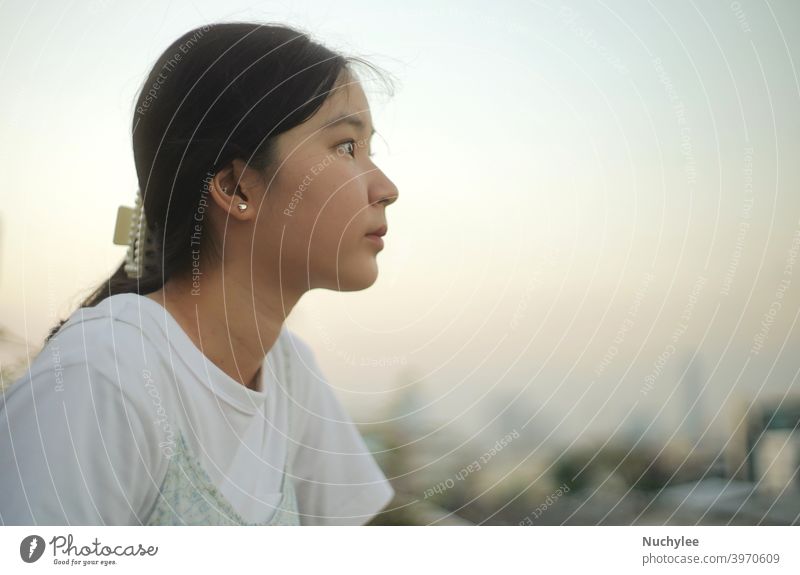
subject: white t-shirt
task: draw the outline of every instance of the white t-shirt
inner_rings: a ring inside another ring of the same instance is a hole
[[[278,503],[286,449],[296,449],[289,478],[295,486],[301,525],[362,525],[388,504],[395,493],[322,373],[308,344],[284,326],[261,366],[261,388],[252,391],[227,375],[201,352],[166,309],[153,300],[136,294],[117,294],[91,308],[79,308],[36,357],[26,375],[5,390],[0,405],[0,522],[7,525],[143,525],[156,500],[179,429],[215,485],[247,522],[269,522]],[[297,417],[296,437],[288,438],[287,416]],[[287,366],[280,346],[285,346],[291,360]],[[284,375],[288,367],[292,379],[288,387]]]

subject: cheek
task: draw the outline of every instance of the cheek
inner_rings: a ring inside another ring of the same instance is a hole
[[[349,173],[343,174],[330,173],[326,181],[314,182],[320,185],[312,190],[313,198],[312,218],[316,220],[313,237],[329,242],[334,241],[335,243],[351,241],[356,234],[364,234],[361,230],[366,203],[366,193],[362,188],[361,183]],[[332,173],[335,168],[329,168]]]
[[[302,251],[309,250],[326,258],[335,258],[352,249],[364,233],[367,203],[367,191],[362,180],[345,159],[340,158],[323,167],[318,163],[288,164],[284,166],[276,181],[281,192],[274,205],[279,215],[278,221],[286,226],[286,232],[290,237],[284,237],[284,242],[290,239],[292,246]]]

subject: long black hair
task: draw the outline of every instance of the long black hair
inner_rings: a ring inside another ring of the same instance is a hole
[[[204,255],[219,258],[218,240],[204,231],[198,240],[194,226],[204,187],[209,177],[235,159],[241,159],[253,168],[266,171],[274,167],[274,138],[309,119],[320,108],[342,74],[352,72],[351,64],[358,63],[380,73],[379,69],[361,58],[343,56],[314,41],[305,33],[283,25],[244,23],[218,23],[190,30],[171,44],[158,59],[139,92],[132,124],[133,149],[137,176],[150,236],[154,239],[156,254],[149,254],[145,260],[159,263],[145,267],[140,278],[128,278],[123,264],[82,303],[80,307],[91,307],[112,295],[122,293],[146,294],[158,290],[172,276],[180,276],[191,271],[193,250],[199,240]],[[46,342],[61,328],[63,320],[49,332]]]

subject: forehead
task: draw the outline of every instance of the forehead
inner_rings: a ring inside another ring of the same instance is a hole
[[[367,127],[371,127],[371,118],[368,100],[359,81],[350,75],[339,80],[321,106],[308,122],[312,130],[321,130],[344,116],[361,120]]]

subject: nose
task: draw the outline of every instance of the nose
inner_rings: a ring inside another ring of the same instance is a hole
[[[395,202],[399,196],[399,191],[396,185],[385,174],[380,168],[376,168],[375,177],[370,188],[370,204],[383,204],[387,206]]]

